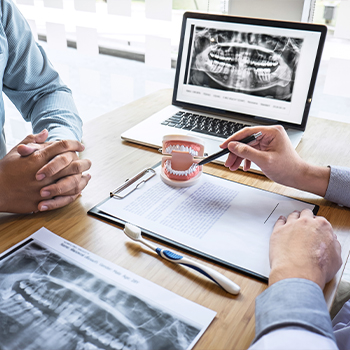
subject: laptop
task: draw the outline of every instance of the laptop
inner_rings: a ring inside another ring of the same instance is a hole
[[[163,136],[169,134],[183,134],[199,137],[204,141],[206,154],[210,155],[219,151],[219,145],[228,137],[243,127],[280,124],[285,128],[294,147],[298,145],[305,130],[327,30],[326,26],[307,23],[282,21],[222,15],[185,12],[183,19],[172,100],[172,104],[154,114],[125,132],[121,135],[122,139],[144,145],[157,148],[161,147]],[[224,163],[228,156],[224,156],[214,161],[220,164]],[[259,171],[258,166],[254,165],[252,171]]]

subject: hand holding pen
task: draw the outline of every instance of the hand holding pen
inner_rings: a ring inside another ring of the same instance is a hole
[[[216,153],[209,156],[210,157],[205,158],[198,163],[198,166],[206,164],[224,155],[229,153],[231,151],[227,148],[224,148],[224,149]],[[262,136],[262,134],[261,132],[257,132],[241,140],[237,140],[241,143],[247,144],[255,140],[260,136]]]

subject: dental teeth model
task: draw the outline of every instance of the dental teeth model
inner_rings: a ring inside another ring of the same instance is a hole
[[[162,152],[163,154],[161,170],[161,177],[164,182],[169,185],[179,187],[187,187],[196,183],[199,179],[202,172],[202,166],[197,166],[197,164],[200,160],[193,158],[199,156],[203,156],[204,152],[204,143],[200,138],[184,135],[167,135],[163,137],[163,143]]]

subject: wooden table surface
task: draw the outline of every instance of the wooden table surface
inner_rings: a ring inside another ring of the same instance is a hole
[[[130,241],[119,227],[87,215],[87,211],[98,203],[108,197],[110,191],[142,169],[152,166],[161,160],[161,154],[153,149],[122,141],[120,137],[121,133],[171,102],[171,89],[166,89],[148,96],[93,120],[85,124],[83,140],[86,149],[80,157],[92,160],[91,175],[92,179],[80,198],[67,207],[50,212],[27,215],[0,214],[0,252],[4,251],[33,233],[43,226],[58,235],[80,246],[186,298],[216,311],[217,315],[213,322],[196,345],[194,349],[246,349],[254,338],[254,320],[255,298],[266,289],[267,285],[252,278],[198,258],[193,258],[209,265],[237,283],[241,288],[241,293],[237,296],[231,296],[206,279],[182,267],[163,260],[153,253]],[[343,246],[343,267],[347,258],[350,245],[350,211],[316,196],[276,184],[259,174],[247,173],[240,170],[233,173],[220,165],[210,164],[203,167],[206,172],[255,187],[311,202],[320,206],[319,215],[326,217],[331,223]],[[350,159],[348,155],[348,141],[350,137],[350,125],[311,117],[303,139],[297,150],[302,157],[311,162],[322,165],[341,165],[350,167]],[[331,306],[341,275],[340,270],[336,277],[326,286],[325,295],[329,308]]]

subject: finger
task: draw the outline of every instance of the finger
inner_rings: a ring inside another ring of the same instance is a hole
[[[17,152],[23,157],[28,156],[40,148],[34,144],[27,145],[23,144],[19,144],[17,148]]]
[[[225,166],[229,168],[234,164],[237,158],[237,156],[235,154],[231,153],[229,153],[227,159],[225,163]]]
[[[65,206],[71,203],[77,199],[80,194],[80,193],[73,195],[61,196],[55,197],[55,198],[40,202],[38,205],[38,210],[41,211],[45,211],[57,209]]]
[[[276,222],[274,226],[274,229],[279,229],[277,228],[281,227],[286,224],[287,220],[287,218],[283,216],[280,216]]]
[[[309,217],[314,218],[315,216],[313,212],[311,211],[313,210],[307,209],[303,209],[300,213],[300,217]]]
[[[222,148],[227,148],[229,143],[232,141],[238,141],[253,134],[254,133],[261,131],[261,127],[245,127],[232,135],[225,140],[220,146]]]
[[[61,154],[60,154],[55,157],[40,169],[39,170],[36,174],[36,179],[39,181],[45,178],[46,177],[50,177],[56,174],[68,166],[72,161],[77,159],[78,157],[75,152],[66,152]]]
[[[242,158],[238,157],[237,157],[235,161],[231,167],[229,168],[231,171],[235,171],[236,170],[240,167],[243,160]]]
[[[294,211],[290,214],[289,215],[287,219],[287,221],[290,221],[295,220],[300,218],[300,216],[301,212],[296,210]]]
[[[68,176],[80,174],[80,175],[84,172],[90,169],[91,165],[91,161],[87,159],[79,159],[72,162],[65,168],[59,172],[54,176],[54,178],[59,179]]]
[[[243,169],[244,171],[248,171],[251,167],[251,161],[247,159],[245,159]]]
[[[61,140],[53,143],[47,147],[37,152],[38,156],[43,158],[49,161],[50,160],[56,156],[63,153],[68,152],[82,152],[85,148],[83,144],[78,141],[74,140]]]
[[[46,186],[41,189],[40,194],[42,198],[50,198],[58,196],[67,195],[74,195],[80,193],[86,186],[91,178],[91,174],[86,174],[82,175],[73,175],[65,177],[61,179],[54,184]]]
[[[48,132],[47,129],[43,129],[39,134],[35,134],[34,137],[35,142],[38,143],[44,143],[46,140],[48,136]]]

